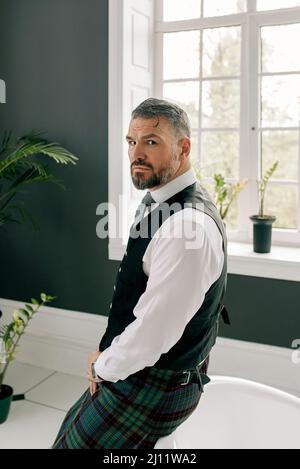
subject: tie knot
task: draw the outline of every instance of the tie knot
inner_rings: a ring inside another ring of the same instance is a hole
[[[150,191],[148,191],[142,200],[142,203],[146,205],[147,206],[151,206],[151,204],[155,203],[155,201],[151,195]]]

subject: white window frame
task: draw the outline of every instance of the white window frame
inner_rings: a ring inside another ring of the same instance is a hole
[[[300,23],[300,7],[299,7],[282,10],[266,11],[257,13],[250,15],[250,35],[252,42],[256,36],[258,40],[260,35],[256,32],[263,26],[270,26],[280,24],[287,24]],[[298,183],[298,230],[293,230],[273,228],[272,235],[273,243],[276,245],[295,246],[300,246],[300,132],[298,127],[299,135],[299,144]],[[258,136],[259,124],[259,111],[258,106],[255,106],[255,102],[259,102],[260,98],[259,93],[259,88],[254,85],[254,78],[250,84],[249,91],[251,97],[250,104],[250,112],[251,118],[250,127],[255,127],[255,132],[252,132],[252,142],[250,142],[250,147],[255,148],[256,158],[258,167],[259,159]],[[252,70],[259,70],[259,46],[252,53],[251,64]],[[275,182],[269,181],[270,186],[279,182],[283,184],[287,182],[283,181],[277,181]],[[286,126],[284,130],[289,130]]]
[[[163,22],[163,1],[156,0],[156,43],[155,96],[162,97],[163,81],[163,33],[179,31],[231,26],[241,26],[241,36],[242,40],[241,55],[240,103],[241,108],[240,117],[240,146],[239,179],[251,179],[252,183],[247,185],[245,189],[240,193],[237,200],[239,208],[238,223],[239,231],[231,231],[227,232],[229,241],[241,243],[252,243],[253,225],[248,216],[258,213],[258,198],[255,180],[259,179],[259,142],[258,137],[259,133],[259,92],[258,85],[259,45],[259,31],[261,26],[300,22],[300,7],[260,12],[256,12],[256,0],[248,0],[248,12],[218,17],[211,17],[179,21]],[[272,243],[276,245],[300,247],[300,151],[299,154],[298,229],[293,230],[273,228],[272,237]],[[252,46],[257,43],[257,47]]]
[[[109,173],[108,177],[109,191],[108,228],[109,242],[108,247],[109,259],[118,260],[122,258],[125,251],[130,226],[134,218],[135,211],[145,191],[140,191],[137,197],[133,195],[133,188],[130,176],[130,167],[128,157],[127,143],[125,139],[135,98],[135,92],[139,93],[139,86],[145,75],[145,86],[150,97],[153,93],[153,60],[154,50],[148,50],[149,60],[148,75],[143,70],[136,67],[137,76],[134,84],[130,70],[133,64],[134,58],[133,35],[132,31],[134,19],[134,13],[139,13],[142,8],[151,10],[153,5],[153,21],[154,19],[154,0],[136,0],[136,9],[133,4],[135,0],[109,0],[109,63],[108,96],[109,105],[108,120],[108,165]],[[149,24],[149,30],[152,38],[154,24]]]
[[[109,232],[108,257],[112,260],[121,260],[124,254],[128,237],[128,231],[134,211],[141,198],[128,201],[128,191],[131,184],[128,168],[127,146],[125,142],[125,135],[128,124],[128,117],[131,111],[128,107],[126,72],[128,45],[124,39],[126,25],[124,19],[126,0],[109,0],[109,75],[108,98],[109,104],[108,123],[109,127],[108,138],[108,195],[109,199],[108,222]],[[275,245],[270,254],[259,254],[253,253],[252,244],[252,234],[249,227],[245,232],[236,237],[231,237],[228,252],[228,272],[234,274],[273,278],[295,281],[300,281],[300,242],[294,239],[288,239],[284,242],[277,239],[276,232],[273,240]],[[241,80],[241,108],[247,111],[246,118],[241,127],[241,141],[246,149],[253,145],[254,133],[248,131],[253,122],[257,123],[257,110],[255,106],[250,107],[254,91],[249,85],[249,80]],[[258,26],[255,20],[255,14],[248,14],[248,20],[245,14],[233,15],[222,17],[222,25],[244,24],[242,35],[253,39],[254,30]],[[300,7],[286,10],[259,13],[269,25],[276,21],[280,12],[281,20],[285,14],[286,22],[295,22],[295,18],[300,18]],[[155,34],[155,53],[156,73],[154,79],[153,95],[159,97],[160,84],[157,71],[162,70],[162,57],[159,39],[159,34]],[[241,74],[246,77],[251,64],[258,60],[258,51],[251,50],[250,57],[246,50],[246,40],[243,41]],[[255,165],[251,163],[249,150],[243,154],[244,159],[241,163],[240,178],[257,176]],[[244,190],[239,196],[247,210],[247,218],[249,214],[256,213],[257,209],[254,199]],[[205,18],[205,26],[213,26],[218,25],[218,18]],[[248,0],[251,10],[255,11],[256,0]],[[157,12],[159,12],[162,0],[148,0],[156,3]],[[199,20],[191,20],[188,29],[199,24]],[[158,22],[156,28],[162,27]],[[173,28],[170,22],[167,27]],[[114,226],[117,218],[117,227]]]

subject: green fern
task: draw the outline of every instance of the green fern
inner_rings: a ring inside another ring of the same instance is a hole
[[[54,142],[50,142],[41,137],[42,131],[35,131],[21,137],[18,139],[14,139],[11,132],[5,132],[0,147],[0,226],[8,222],[18,222],[21,220],[30,220],[35,228],[37,226],[29,213],[23,205],[19,202],[13,205],[11,202],[17,194],[22,192],[24,188],[30,184],[37,182],[51,182],[63,189],[65,188],[61,180],[56,178],[52,173],[48,166],[34,158],[41,158],[47,157],[59,164],[76,164],[77,157],[58,143]]]

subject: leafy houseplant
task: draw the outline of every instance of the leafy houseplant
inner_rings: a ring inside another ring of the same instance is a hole
[[[24,308],[20,308],[13,312],[13,319],[9,324],[5,325],[0,328],[0,423],[3,423],[7,418],[11,402],[13,398],[13,387],[3,384],[4,379],[8,366],[16,357],[16,351],[20,339],[25,332],[25,330],[28,324],[33,317],[44,304],[52,301],[55,297],[41,293],[39,301],[34,298],[30,299],[32,304],[25,304]]]
[[[223,221],[225,219],[232,204],[239,194],[244,188],[248,182],[248,180],[239,181],[234,184],[230,184],[226,183],[225,178],[220,174],[214,174],[215,190],[215,202],[220,214]]]
[[[40,181],[51,182],[63,188],[62,182],[54,176],[49,168],[41,160],[42,156],[61,164],[74,164],[78,158],[58,143],[48,141],[41,137],[41,132],[33,132],[18,138],[13,138],[11,132],[5,132],[0,148],[0,228],[9,222],[20,222],[28,218],[35,227],[34,220],[18,196],[29,184]],[[5,374],[10,362],[14,359],[19,340],[24,333],[26,326],[42,305],[56,298],[42,293],[39,301],[33,298],[32,305],[28,304],[23,308],[14,311],[12,323],[0,328],[0,424],[6,420],[13,397],[13,390],[10,386],[3,384]]]
[[[249,216],[253,223],[253,246],[254,252],[263,253],[269,253],[271,249],[272,224],[276,219],[276,217],[271,215],[266,215],[264,212],[264,207],[265,195],[268,182],[271,177],[275,171],[277,167],[279,162],[277,160],[266,172],[261,180],[257,181],[259,201],[259,211],[258,215]]]
[[[41,137],[41,132],[33,132],[16,139],[12,137],[12,132],[5,132],[0,148],[0,227],[9,222],[20,222],[20,219],[29,219],[35,227],[34,221],[22,202],[12,203],[15,196],[31,183],[39,181],[51,182],[63,188],[62,182],[53,175],[48,166],[39,161],[41,155],[45,156],[61,164],[76,164],[75,161],[79,159],[69,151],[56,142],[50,142]]]
[[[230,208],[232,204],[235,200],[240,192],[244,189],[248,181],[247,179],[240,181],[236,182],[235,184],[227,183],[223,175],[219,173],[215,173],[213,177],[214,181],[214,187],[208,184],[207,189],[212,193],[210,194],[214,193],[215,204],[219,211],[222,220],[224,220],[228,214]],[[195,174],[196,178],[200,184],[205,185],[201,172],[201,167],[197,163],[193,162],[192,164]]]

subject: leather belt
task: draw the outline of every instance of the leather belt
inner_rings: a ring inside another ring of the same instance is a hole
[[[202,366],[207,358],[207,356],[203,361],[198,364],[194,369],[189,370],[185,370],[181,372],[176,375],[176,380],[179,384],[183,386],[189,384],[197,375],[199,387],[203,392],[203,386],[209,382],[210,382],[210,378],[204,373],[200,371]]]

